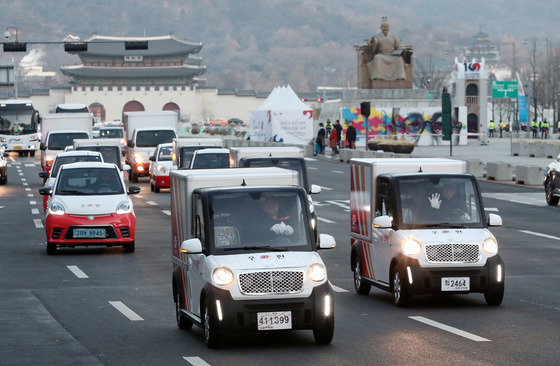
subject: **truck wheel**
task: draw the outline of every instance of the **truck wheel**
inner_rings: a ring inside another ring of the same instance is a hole
[[[183,295],[177,291],[178,292],[176,296],[175,297],[175,305],[176,319],[178,327],[183,330],[188,330],[192,328],[193,324],[180,310],[181,303],[183,303],[182,299]]]
[[[397,264],[393,269],[391,277],[391,283],[393,295],[394,304],[399,307],[405,307],[408,305],[410,298],[405,281],[404,273],[401,269]]]
[[[503,285],[495,292],[485,292],[484,295],[487,305],[493,306],[497,306],[501,304],[504,296],[504,287]]]
[[[135,242],[133,241],[132,243],[123,245],[123,249],[125,253],[133,253],[135,250]]]
[[[545,187],[546,200],[548,205],[556,205],[559,203],[560,197],[554,196],[553,194],[554,188],[553,181],[549,176],[546,182]]]
[[[322,327],[318,328],[314,328],[313,331],[314,338],[317,344],[324,345],[330,344],[333,338],[334,332],[334,315],[328,319],[326,324]]]
[[[202,308],[204,312],[203,317],[204,321],[203,322],[203,329],[205,342],[208,348],[219,348],[221,341],[221,336],[216,332],[215,325],[215,321],[216,323],[215,317],[212,313],[208,307],[206,299],[204,300]]]
[[[138,183],[138,175],[134,173],[132,173],[132,182],[134,183]]]
[[[54,255],[56,252],[56,245],[48,244],[47,242],[47,255]]]
[[[34,157],[35,155],[35,151],[30,151],[29,155],[30,153],[30,157]]]
[[[160,191],[160,187],[158,187],[155,183],[154,185],[154,191],[155,193],[159,193]]]
[[[354,267],[354,284],[356,292],[361,295],[365,295],[369,294],[371,287],[371,285],[363,282],[362,279],[363,272],[361,268],[361,256],[357,256],[355,260]]]

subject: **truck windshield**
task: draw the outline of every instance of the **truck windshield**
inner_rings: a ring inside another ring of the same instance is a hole
[[[215,251],[219,252],[246,251],[277,251],[308,250],[312,249],[309,231],[309,220],[304,204],[303,195],[296,191],[248,191],[243,192],[211,193],[210,214],[210,230]]]
[[[47,145],[49,150],[64,150],[65,146],[73,145],[73,139],[88,139],[89,137],[86,132],[77,132],[75,133],[63,133],[49,134],[48,144]]]
[[[119,128],[106,128],[108,129],[101,128],[100,131],[100,138],[122,138],[123,136],[123,129]]]
[[[241,165],[245,167],[277,167],[297,171],[299,174],[299,185],[307,191],[309,191],[307,184],[307,175],[306,168],[303,163],[302,159],[292,158],[242,158],[241,161]]]
[[[207,146],[197,145],[193,145],[191,146],[182,146],[178,149],[180,150],[179,156],[179,164],[178,168],[181,169],[188,169],[190,165],[194,152],[201,149],[212,148],[216,148],[216,146]]]
[[[150,130],[146,131],[138,131],[136,138],[136,147],[155,147],[160,144],[165,143],[171,143],[176,136],[175,132],[171,130]]]
[[[397,186],[400,205],[398,210],[401,223],[405,226],[414,227],[483,227],[481,208],[478,192],[473,177],[456,177],[427,176],[425,177],[399,177]]]

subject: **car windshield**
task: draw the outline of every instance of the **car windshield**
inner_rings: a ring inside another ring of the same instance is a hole
[[[243,164],[244,166],[249,167],[276,167],[293,170],[299,172],[299,185],[305,189],[308,190],[305,185],[304,178],[306,176],[306,172],[301,160],[292,158],[245,158]]]
[[[161,147],[159,150],[157,160],[160,161],[172,161],[172,147],[170,146],[168,147]]]
[[[201,154],[196,154],[194,158],[193,165],[193,169],[211,169],[230,168],[229,153],[203,153]]]
[[[400,205],[399,214],[402,224],[409,227],[422,227],[427,228],[448,227],[483,227],[478,191],[471,177],[445,177],[427,176],[409,178],[399,177],[398,182],[398,188]],[[378,202],[378,210],[382,205]]]
[[[89,137],[87,133],[83,132],[84,133],[58,133],[49,135],[48,146],[48,150],[64,150],[65,146],[73,145],[73,139],[88,139]]]
[[[123,136],[123,130],[119,128],[115,129],[100,129],[100,137],[103,138],[122,138]]]
[[[191,146],[183,146],[179,148],[180,152],[179,168],[187,169],[190,165],[192,157],[195,151],[202,149],[211,148],[215,148],[215,146],[208,146],[195,145]]]
[[[137,147],[155,147],[160,144],[165,143],[171,143],[176,136],[175,132],[171,130],[151,130],[147,131],[140,131],[137,133],[136,142]]]
[[[115,146],[80,146],[75,150],[95,151],[100,152],[103,157],[104,162],[113,163],[119,167],[121,166],[120,153],[119,147]]]
[[[55,195],[111,195],[124,194],[124,189],[119,171],[115,168],[85,168],[65,169],[61,171],[57,181]]]
[[[292,191],[286,192],[246,191],[242,192],[212,193],[210,199],[210,206],[211,226],[210,230],[215,251],[226,253],[238,251],[271,251],[312,250],[309,227],[309,221],[304,208],[304,196],[297,191]]]
[[[59,171],[61,166],[67,164],[77,162],[90,162],[94,161],[97,162],[101,162],[99,155],[82,155],[80,156],[57,156],[52,167],[50,175],[52,178],[56,177]]]

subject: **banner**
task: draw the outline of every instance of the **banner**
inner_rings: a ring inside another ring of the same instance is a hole
[[[522,82],[521,82],[519,74],[517,72],[518,86],[518,115],[519,123],[523,124],[523,123],[527,124],[529,119],[528,114],[528,109],[525,95]]]
[[[314,136],[313,121],[313,110],[293,110],[295,111],[286,110],[284,111],[267,111],[271,114],[272,136],[272,141],[285,143],[306,145],[310,143]]]
[[[455,58],[455,62],[456,78],[459,79],[484,79],[484,69],[485,61],[483,57],[479,63],[473,58],[471,62],[465,60],[464,62],[459,62],[457,58]]]
[[[271,115],[270,110],[259,110],[255,111],[250,111],[250,120],[249,127],[250,139],[253,141],[261,141],[266,142],[271,141],[272,137],[272,132]]]

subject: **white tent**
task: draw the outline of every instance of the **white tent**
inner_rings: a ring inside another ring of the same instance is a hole
[[[250,112],[250,138],[254,141],[271,141],[306,145],[313,139],[313,110],[302,102],[289,85],[284,87],[276,87],[261,106],[255,111]]]

